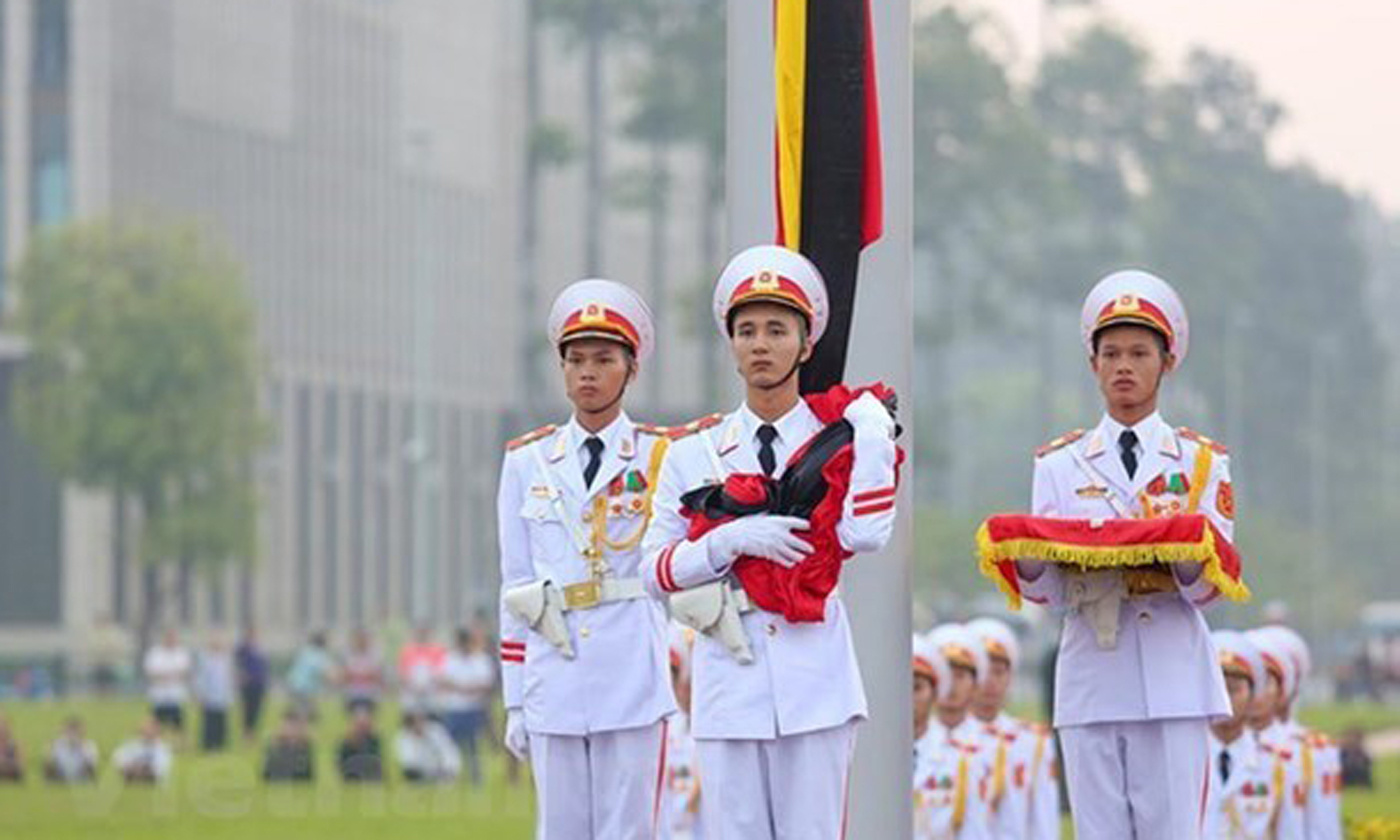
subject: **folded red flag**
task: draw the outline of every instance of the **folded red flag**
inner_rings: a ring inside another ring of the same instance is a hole
[[[1164,563],[1203,563],[1203,574],[1227,599],[1245,601],[1251,596],[1241,577],[1241,558],[1234,547],[1204,514],[1194,514],[1148,519],[1072,519],[1009,514],[989,517],[977,532],[977,550],[980,570],[1006,594],[1012,609],[1020,608],[1021,596],[1014,566],[1016,559],[1031,559],[1088,569],[1123,568]]]
[[[804,396],[809,408],[826,427],[790,457],[782,479],[776,481],[760,474],[732,473],[722,486],[692,490],[684,495],[682,512],[690,522],[686,538],[693,540],[736,516],[766,513],[799,516],[809,520],[810,530],[799,533],[814,549],[812,553],[789,569],[763,558],[743,556],[730,567],[752,602],[764,610],[781,614],[791,622],[818,622],[824,620],[826,599],[838,583],[843,562],[853,555],[842,546],[836,531],[850,482],[853,455],[849,426],[843,419],[845,407],[868,390],[884,401],[892,401],[894,393],[881,384],[854,389],[839,384],[823,392]],[[833,435],[835,423],[847,427],[841,437]],[[896,479],[903,454],[900,449],[896,462]]]

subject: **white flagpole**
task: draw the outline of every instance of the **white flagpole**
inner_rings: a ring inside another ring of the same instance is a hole
[[[847,836],[853,838],[908,838],[912,832],[911,796],[912,756],[910,569],[913,548],[911,476],[914,464],[906,460],[896,535],[884,553],[857,557],[844,574],[841,588],[850,613],[871,716],[859,729]],[[859,384],[879,378],[900,393],[900,423],[913,430],[913,339],[911,275],[912,211],[912,81],[910,57],[910,0],[871,0],[880,104],[884,199],[884,235],[862,254],[846,381]],[[771,2],[728,0],[728,30],[726,207],[729,254],[753,244],[774,241],[773,152],[774,108]],[[912,457],[912,430],[903,443]]]

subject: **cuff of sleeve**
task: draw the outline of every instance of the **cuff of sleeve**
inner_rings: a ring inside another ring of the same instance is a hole
[[[727,572],[730,561],[726,561],[721,570],[716,570],[710,556],[708,537],[702,537],[698,542],[681,541],[662,550],[656,562],[656,585],[662,592],[673,593],[702,584],[723,576]]]

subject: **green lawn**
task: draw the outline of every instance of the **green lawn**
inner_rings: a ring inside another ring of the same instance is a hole
[[[68,703],[14,703],[0,706],[0,712],[12,722],[24,751],[29,777],[22,786],[0,786],[0,836],[8,840],[66,840],[70,838],[204,840],[250,837],[308,840],[379,840],[391,836],[410,836],[417,840],[528,839],[532,834],[532,796],[527,775],[522,773],[517,785],[508,784],[503,756],[488,750],[486,785],[476,790],[464,782],[451,786],[424,788],[396,782],[363,788],[343,787],[334,773],[332,753],[345,721],[338,707],[327,703],[316,733],[318,760],[315,784],[270,786],[257,779],[260,751],[240,745],[230,752],[207,757],[189,749],[177,754],[173,779],[164,789],[126,789],[106,767],[97,785],[72,788],[53,787],[42,782],[40,761],[65,715],[80,713],[105,757],[134,729],[145,711],[139,701],[84,701]],[[391,753],[392,712],[381,711],[381,739]]]
[[[1368,732],[1390,729],[1400,729],[1400,704],[1369,703],[1330,704],[1306,707],[1301,710],[1299,717],[1306,726],[1337,736],[1353,726]]]
[[[127,789],[108,771],[94,787],[54,788],[39,779],[39,763],[47,744],[67,714],[80,713],[105,756],[136,727],[145,710],[140,702],[87,700],[68,703],[12,703],[0,707],[15,728],[26,756],[31,777],[21,786],[0,786],[0,838],[7,840],[68,840],[72,838],[202,840],[251,837],[295,837],[299,840],[379,840],[389,836],[410,836],[415,840],[510,840],[532,836],[532,796],[526,775],[510,785],[501,753],[488,750],[487,782],[481,790],[462,783],[448,787],[420,788],[396,782],[359,789],[343,787],[335,776],[331,752],[345,722],[338,707],[328,703],[317,729],[318,758],[316,783],[304,786],[268,786],[256,779],[259,751],[242,745],[222,755],[206,756],[188,749],[177,756],[174,780],[163,789]],[[1400,754],[1377,761],[1375,791],[1345,793],[1344,808],[1349,821],[1383,819],[1393,826],[1400,826]],[[1303,717],[1333,733],[1351,724],[1382,728],[1400,725],[1400,709],[1365,707],[1316,707]],[[391,740],[393,713],[386,709],[380,715],[386,750]],[[1369,838],[1400,838],[1400,827],[1389,833],[1357,834]]]

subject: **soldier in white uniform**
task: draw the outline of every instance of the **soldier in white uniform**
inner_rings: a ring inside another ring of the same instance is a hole
[[[914,840],[991,840],[987,817],[987,765],[979,747],[951,736],[949,727],[933,716],[935,710],[964,705],[955,695],[970,695],[973,688],[974,656],[958,639],[950,640],[946,631],[941,634],[937,630],[925,636],[914,638],[913,665],[915,685],[915,760],[913,784]]]
[[[928,640],[927,636],[914,633],[911,644],[913,680],[912,692],[913,730],[913,771],[917,778],[923,754],[934,741],[947,740],[940,727],[933,738],[926,737],[934,728],[930,725],[935,707],[944,700],[953,687],[952,672],[947,660]]]
[[[1306,641],[1294,630],[1280,623],[1261,628],[1276,635],[1293,658],[1298,674],[1293,690],[1286,696],[1279,712],[1280,721],[1287,727],[1305,734],[1315,754],[1317,766],[1314,788],[1317,795],[1317,807],[1309,809],[1309,835],[1320,840],[1340,840],[1343,834],[1341,811],[1341,758],[1339,745],[1328,735],[1302,727],[1295,716],[1302,687],[1311,672],[1311,655]]]
[[[537,794],[537,837],[566,839],[654,838],[659,830],[667,716],[676,711],[668,671],[668,620],[661,606],[647,595],[638,577],[642,538],[651,516],[651,500],[667,440],[654,429],[633,424],[621,407],[625,390],[653,347],[651,315],[642,299],[629,288],[608,280],[584,280],[565,289],[556,300],[548,321],[550,340],[559,350],[566,391],[575,411],[566,425],[542,427],[508,444],[497,498],[501,560],[501,656],[507,724],[506,744],[518,758],[530,757]]]
[[[1242,633],[1225,630],[1212,633],[1232,707],[1232,716],[1212,722],[1210,744],[1210,781],[1203,836],[1209,840],[1305,840],[1300,811],[1286,806],[1296,777],[1297,764],[1287,755],[1261,744],[1254,729],[1248,725],[1254,704],[1259,701],[1267,676],[1261,653]]]
[[[1281,810],[1290,812],[1286,819],[1303,827],[1303,836],[1307,837],[1308,810],[1311,775],[1306,785],[1303,767],[1305,760],[1311,769],[1312,758],[1306,742],[1297,742],[1278,724],[1277,710],[1296,679],[1297,670],[1292,660],[1274,647],[1277,639],[1259,630],[1250,630],[1244,634],[1247,641],[1254,646],[1262,662],[1263,676],[1255,688],[1255,697],[1250,709],[1248,723],[1262,749],[1268,754],[1282,756],[1297,772],[1290,772],[1289,791],[1281,805]]]
[[[941,728],[947,738],[977,749],[980,755],[990,754],[993,745],[983,725],[970,713],[982,679],[989,671],[989,660],[980,640],[962,623],[946,623],[937,626],[930,632],[929,639],[946,657],[952,669],[953,687],[936,705],[932,727]]]
[[[1296,756],[1300,776],[1292,804],[1302,812],[1307,840],[1340,840],[1342,833],[1340,809],[1340,758],[1335,743],[1325,736],[1303,727],[1292,715],[1310,664],[1310,655],[1306,644],[1297,633],[1281,625],[1271,625],[1250,631],[1248,637],[1259,649],[1277,681],[1277,690],[1269,711],[1262,717],[1259,737],[1263,743]]]
[[[1201,608],[1215,599],[1219,591],[1200,564],[1071,573],[1054,565],[1024,560],[1016,562],[1017,581],[1025,598],[1065,611],[1056,675],[1054,722],[1060,733],[1076,835],[1081,840],[1190,840],[1199,836],[1205,790],[1208,719],[1229,714],[1229,701]],[[1144,518],[1194,513],[1205,514],[1225,539],[1232,539],[1234,506],[1225,447],[1185,429],[1172,429],[1157,411],[1160,382],[1186,359],[1189,321],[1180,299],[1164,280],[1142,271],[1120,271],[1101,280],[1089,294],[1082,312],[1082,338],[1106,405],[1106,413],[1092,432],[1072,432],[1040,450],[1035,462],[1031,514],[1077,519]]]
[[[731,578],[731,566],[741,557],[759,558],[789,568],[805,560],[813,547],[798,533],[809,526],[804,519],[768,514],[741,515],[691,540],[681,495],[740,473],[781,477],[789,459],[824,427],[798,392],[798,372],[825,329],[828,315],[826,289],[818,270],[803,256],[778,246],[758,246],[739,253],[721,274],[713,296],[716,324],[728,341],[746,388],[744,403],[733,413],[692,424],[686,435],[675,440],[665,461],[655,503],[656,515],[646,538],[644,580],[657,597],[669,597],[673,615],[699,629],[693,656],[693,728],[704,785],[702,808],[707,836],[727,840],[760,840],[777,837],[829,840],[842,834],[856,722],[866,717],[867,708],[845,608],[836,590],[825,599],[822,620],[798,622],[757,607]],[[896,452],[893,417],[879,400],[866,393],[844,409],[854,431],[850,484],[835,528],[841,547],[850,552],[878,551],[889,540],[895,514]]]
[[[1055,750],[1049,728],[1015,718],[1005,712],[1009,688],[1020,660],[1020,646],[1015,634],[1004,622],[991,618],[979,618],[968,623],[967,628],[983,644],[988,660],[988,674],[980,681],[972,706],[973,715],[983,726],[992,747],[992,779],[988,802],[992,836],[998,840],[1053,840],[1060,836],[1059,792],[1055,770]]]

